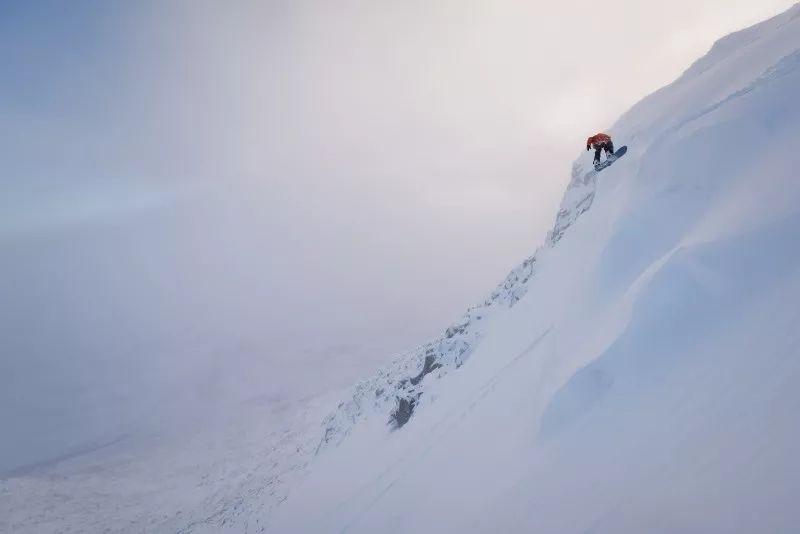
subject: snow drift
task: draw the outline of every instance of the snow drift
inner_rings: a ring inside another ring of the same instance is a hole
[[[793,448],[798,439],[800,356],[800,149],[800,5],[784,14],[721,40],[677,81],[638,103],[610,131],[618,145],[629,145],[629,154],[594,178],[589,171],[591,156],[579,157],[555,225],[545,244],[484,301],[437,338],[364,383],[324,421],[323,434],[303,481],[291,490],[287,501],[258,524],[276,532],[791,532],[800,524],[800,512],[794,504],[800,492],[800,472]]]

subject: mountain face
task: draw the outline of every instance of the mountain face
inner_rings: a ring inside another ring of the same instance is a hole
[[[131,457],[82,469],[79,477],[61,465],[45,475],[0,480],[0,532],[134,532],[417,533],[522,532],[555,533],[796,532],[799,522],[800,468],[794,454],[800,438],[800,304],[800,8],[799,4],[782,15],[722,39],[675,82],[639,102],[609,130],[617,146],[628,145],[628,154],[598,175],[591,173],[591,153],[577,158],[555,224],[542,245],[481,302],[432,341],[399,357],[393,364],[353,387],[332,411],[322,398],[292,412],[293,426],[285,432],[265,431],[259,418],[240,413],[220,435],[236,437],[226,454],[197,445],[195,436],[184,436],[181,450],[160,452],[145,462]]]
[[[784,14],[723,39],[673,83],[636,104],[609,130],[618,146],[629,145],[629,154],[595,177],[589,172],[591,157],[584,153],[576,162],[557,220],[544,245],[512,272],[500,286],[437,339],[401,357],[393,365],[353,388],[352,395],[327,417],[302,481],[290,489],[287,500],[259,523],[276,532],[791,532],[800,524],[800,512],[793,503],[800,492],[800,471],[793,452],[798,439],[800,357],[800,149],[800,5]]]

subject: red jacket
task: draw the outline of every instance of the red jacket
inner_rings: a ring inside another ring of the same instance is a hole
[[[611,137],[604,133],[599,133],[595,135],[588,138],[587,143],[587,149],[593,145],[599,145],[611,141]]]

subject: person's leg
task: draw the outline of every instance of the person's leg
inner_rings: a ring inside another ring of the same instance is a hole
[[[595,148],[594,163],[598,163],[600,162],[601,154],[603,149],[603,145],[602,144],[600,145],[595,145]]]
[[[606,150],[607,158],[609,155],[613,155],[614,151],[613,141],[608,141],[605,148]]]

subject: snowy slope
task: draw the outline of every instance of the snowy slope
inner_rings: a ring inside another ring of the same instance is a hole
[[[800,5],[783,15],[723,39],[676,82],[638,103],[610,131],[630,153],[596,178],[588,174],[592,155],[583,152],[575,163],[557,219],[544,243],[479,304],[430,342],[400,357],[395,363],[353,387],[327,416],[321,417],[321,398],[285,410],[290,421],[276,432],[272,406],[240,414],[218,433],[222,442],[210,444],[194,435],[180,435],[181,450],[166,445],[145,459],[116,452],[112,461],[70,461],[46,472],[0,480],[0,531],[29,532],[438,532],[796,532],[800,519],[794,503],[800,492],[800,472],[793,454],[798,439],[800,324],[800,151]]]
[[[630,153],[595,179],[585,178],[590,156],[584,155],[576,162],[558,219],[544,246],[518,269],[485,301],[435,340],[354,389],[353,395],[325,420],[322,440],[304,478],[278,511],[260,522],[276,532],[793,532],[800,526],[800,512],[794,504],[800,492],[800,470],[793,451],[799,437],[800,321],[800,149],[800,5],[780,16],[723,39],[677,81],[636,105],[610,130],[619,144],[628,144]]]

